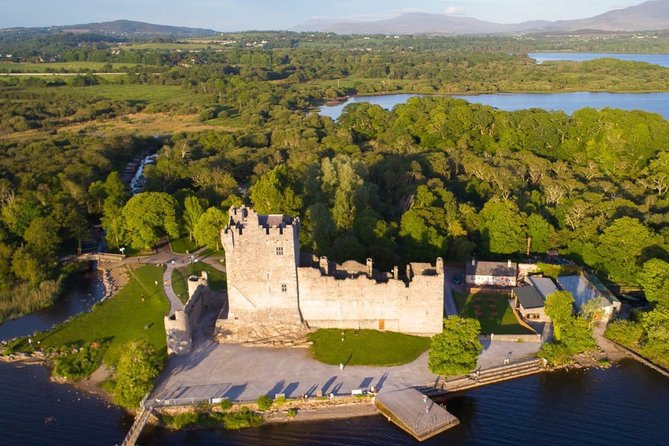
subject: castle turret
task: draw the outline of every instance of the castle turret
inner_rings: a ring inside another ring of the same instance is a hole
[[[299,255],[299,236],[300,224],[299,219],[279,214],[264,215],[255,213],[253,209],[244,207],[240,208],[231,207],[229,211],[229,223],[221,233],[222,244],[225,250],[230,318],[244,318],[261,321],[270,320],[275,323],[288,322],[292,323],[301,321],[298,304],[297,270]]]

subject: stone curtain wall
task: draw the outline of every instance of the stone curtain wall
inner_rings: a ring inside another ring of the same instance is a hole
[[[198,325],[200,319],[207,310],[220,307],[223,303],[221,297],[209,291],[208,284],[207,272],[202,270],[201,277],[192,276],[188,278],[188,290],[189,298],[182,310],[178,310],[172,315],[164,317],[164,322],[167,339],[167,346],[168,354],[183,355],[190,353],[192,349],[192,332]]]
[[[355,278],[338,279],[325,275],[317,268],[298,268],[298,277],[301,313],[308,325],[313,328],[325,328],[382,329],[413,334],[432,335],[442,331],[443,319],[444,275],[415,275],[408,285],[402,280],[391,279],[380,283],[363,275]]]
[[[275,226],[261,224],[259,217],[251,208],[230,208],[230,224],[221,232],[222,242],[225,249],[229,306],[230,310],[228,318],[233,320],[236,318],[260,322],[264,320],[279,323],[301,323],[298,306],[297,263],[299,256],[299,221]]]
[[[430,335],[441,332],[443,323],[444,276],[442,259],[438,259],[436,268],[426,264],[412,264],[412,278],[406,282],[393,278],[378,282],[371,277],[376,273],[372,268],[372,259],[359,267],[364,273],[345,278],[335,277],[336,272],[324,258],[322,267],[299,267],[299,220],[277,215],[258,215],[251,208],[233,208],[229,210],[229,223],[221,233],[226,259],[229,310],[226,323],[216,325],[231,332],[238,331],[243,327],[274,326],[305,323],[312,328],[366,328],[415,334]],[[395,270],[393,277],[399,276]]]

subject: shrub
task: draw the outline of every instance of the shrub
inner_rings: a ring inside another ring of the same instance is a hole
[[[282,395],[281,395],[274,400],[274,404],[278,405],[276,406],[280,406],[286,403],[286,397]]]
[[[605,334],[606,337],[625,346],[637,346],[644,333],[643,327],[638,323],[627,321],[615,321],[615,322],[608,324]]]
[[[292,408],[287,411],[287,416],[290,418],[294,418],[297,414],[297,409],[293,408]]]
[[[553,343],[549,344],[544,344],[539,351],[537,355],[542,358],[546,359],[550,366],[560,366],[569,363],[571,355],[568,349],[564,344],[558,343]]]
[[[259,426],[263,422],[263,417],[251,411],[247,407],[243,407],[240,411],[225,413],[223,419],[225,429],[235,430],[238,429]]]
[[[85,378],[89,376],[100,366],[103,356],[107,349],[107,344],[100,342],[93,342],[85,345],[76,353],[71,354],[59,357],[55,362],[55,366],[52,374],[69,380],[77,380]]]
[[[266,395],[261,395],[256,401],[257,406],[259,410],[264,411],[270,409],[273,403],[273,399]]]
[[[199,415],[192,411],[184,412],[172,415],[164,415],[163,420],[164,424],[170,429],[179,430],[184,428],[198,423]]]
[[[231,401],[229,399],[225,398],[220,402],[219,406],[222,410],[226,410],[230,409],[233,405]]]

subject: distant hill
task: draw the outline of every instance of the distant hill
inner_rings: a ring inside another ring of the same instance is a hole
[[[54,34],[66,32],[75,33],[89,33],[127,37],[202,37],[217,34],[217,31],[209,29],[194,28],[152,24],[143,22],[127,20],[116,20],[114,21],[73,25],[36,28],[13,28],[1,30],[6,31],[30,30],[39,32],[41,34]]]
[[[514,24],[500,24],[463,16],[451,16],[442,14],[410,13],[387,19],[375,21],[353,21],[325,19],[314,19],[298,25],[291,30],[298,31],[313,31],[332,32],[340,34],[495,34],[557,32],[569,32],[583,30],[614,32],[624,32],[662,30],[669,29],[669,0],[652,0],[625,9],[613,10],[597,16],[578,20],[546,21],[533,21]]]
[[[655,0],[642,3],[638,5],[622,9],[615,10],[593,17],[579,20],[559,21],[554,22],[546,28],[546,30],[573,31],[584,29],[588,29],[604,31],[641,31],[662,30],[669,29],[669,0]]]

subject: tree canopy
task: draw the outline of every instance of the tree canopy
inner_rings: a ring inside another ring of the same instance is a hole
[[[466,374],[475,369],[477,358],[482,349],[478,336],[480,332],[480,325],[479,320],[454,316],[444,320],[444,327],[442,333],[433,336],[428,358],[428,365],[432,373],[449,376]]]

